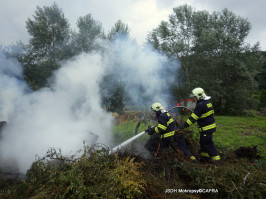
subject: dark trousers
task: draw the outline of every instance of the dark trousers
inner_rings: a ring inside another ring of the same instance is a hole
[[[178,136],[177,145],[178,149],[182,151],[186,156],[190,157],[192,156],[191,152],[187,149],[186,143],[184,138],[181,134]]]
[[[174,149],[175,149],[175,145],[177,144],[177,148],[183,152],[186,156],[190,157],[192,156],[191,152],[187,149],[186,143],[184,137],[183,138],[182,134],[179,134],[176,141],[176,137],[174,140],[174,136],[173,136],[166,138],[162,139],[163,148],[164,147],[169,147],[171,144]]]
[[[171,137],[164,138],[160,140],[158,137],[151,136],[145,145],[145,148],[150,151],[152,152],[156,152],[158,148],[158,143],[161,142],[161,147],[159,148],[169,148],[170,146],[174,149],[176,149],[176,147],[183,152],[186,156],[191,157],[192,155],[190,151],[187,148],[184,137],[183,137],[181,133],[178,137],[171,136]]]
[[[213,157],[218,155],[218,153],[215,146],[213,142],[212,136],[213,132],[203,132],[201,133],[200,134],[200,144],[201,152],[208,153],[210,157]]]

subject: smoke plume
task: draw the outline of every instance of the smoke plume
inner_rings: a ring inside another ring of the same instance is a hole
[[[49,148],[60,148],[64,155],[73,154],[82,147],[84,140],[89,146],[93,142],[89,133],[94,133],[99,136],[97,142],[102,143],[108,146],[112,146],[112,116],[101,105],[101,92],[100,84],[106,74],[111,72],[125,85],[125,89],[130,97],[131,101],[136,105],[150,105],[155,101],[159,101],[165,103],[169,97],[169,84],[174,81],[176,69],[178,68],[178,63],[169,61],[166,57],[158,54],[148,48],[139,47],[134,41],[126,39],[113,41],[113,43],[105,46],[105,53],[98,53],[82,54],[73,58],[65,63],[54,73],[51,87],[32,92],[22,78],[22,68],[16,61],[8,59],[2,54],[0,54],[0,120],[9,122],[2,132],[0,138],[0,168],[15,166],[19,172],[25,173],[35,159],[35,155],[43,156]]]
[[[60,148],[66,154],[73,153],[82,148],[83,140],[90,145],[89,132],[96,133],[99,137],[97,142],[106,144],[110,144],[111,138],[111,124],[112,118],[100,105],[100,99],[98,83],[104,73],[100,55],[94,54],[90,55],[83,54],[79,56],[63,65],[54,75],[54,83],[51,89],[45,88],[37,92],[25,93],[24,87],[16,81],[16,78],[5,74],[1,74],[1,91],[0,102],[4,112],[1,111],[1,119],[9,122],[2,134],[0,145],[0,153],[1,165],[10,163],[18,165],[20,171],[25,173],[34,159],[36,154],[43,156],[49,147]]]
[[[116,79],[120,80],[124,85],[131,102],[133,105],[140,106],[149,106],[155,102],[159,102],[166,106],[167,106],[168,102],[172,97],[171,94],[171,87],[175,80],[177,74],[177,70],[180,64],[178,60],[171,59],[155,51],[148,46],[140,47],[134,40],[130,40],[126,38],[120,38],[119,40],[115,40],[112,44],[112,47],[109,51],[109,58],[108,62],[111,67],[111,71],[115,74]]]

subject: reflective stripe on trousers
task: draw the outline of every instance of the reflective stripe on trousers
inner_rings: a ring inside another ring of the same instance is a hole
[[[216,161],[221,159],[219,155],[212,157],[212,160]]]
[[[216,161],[221,159],[219,155],[215,156],[210,158],[213,160]],[[210,157],[208,153],[204,152],[200,152],[202,153],[200,155],[204,157]]]
[[[210,157],[208,153],[204,152],[200,152],[202,153],[199,155],[206,157]]]
[[[190,159],[192,160],[196,160],[195,156],[191,156]]]

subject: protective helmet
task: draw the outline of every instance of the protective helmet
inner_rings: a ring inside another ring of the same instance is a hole
[[[194,96],[196,96],[198,100],[205,99],[203,100],[208,100],[212,97],[206,95],[203,89],[201,88],[196,88],[192,90],[193,97]]]
[[[160,103],[156,102],[158,103],[153,103],[151,107],[151,110],[155,112],[157,112],[163,109],[163,107]]]

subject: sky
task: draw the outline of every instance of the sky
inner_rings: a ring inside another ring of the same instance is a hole
[[[69,21],[73,29],[75,29],[77,20],[80,16],[84,16],[87,14],[91,14],[94,19],[102,23],[103,26],[106,33],[108,33],[113,25],[120,19],[124,23],[129,25],[131,38],[135,39],[140,45],[145,41],[147,34],[159,25],[162,20],[167,21],[169,16],[172,12],[173,8],[186,4],[190,5],[196,10],[206,10],[210,12],[217,11],[221,11],[225,8],[244,18],[248,19],[252,26],[250,33],[246,40],[246,42],[252,45],[259,41],[261,49],[262,50],[266,51],[266,14],[265,10],[266,4],[265,0],[186,0],[74,0],[16,0],[0,0],[0,44],[4,46],[14,44],[20,40],[25,43],[29,40],[29,36],[27,32],[25,23],[29,17],[32,19],[37,6],[51,6],[55,2],[62,10],[65,16]]]

